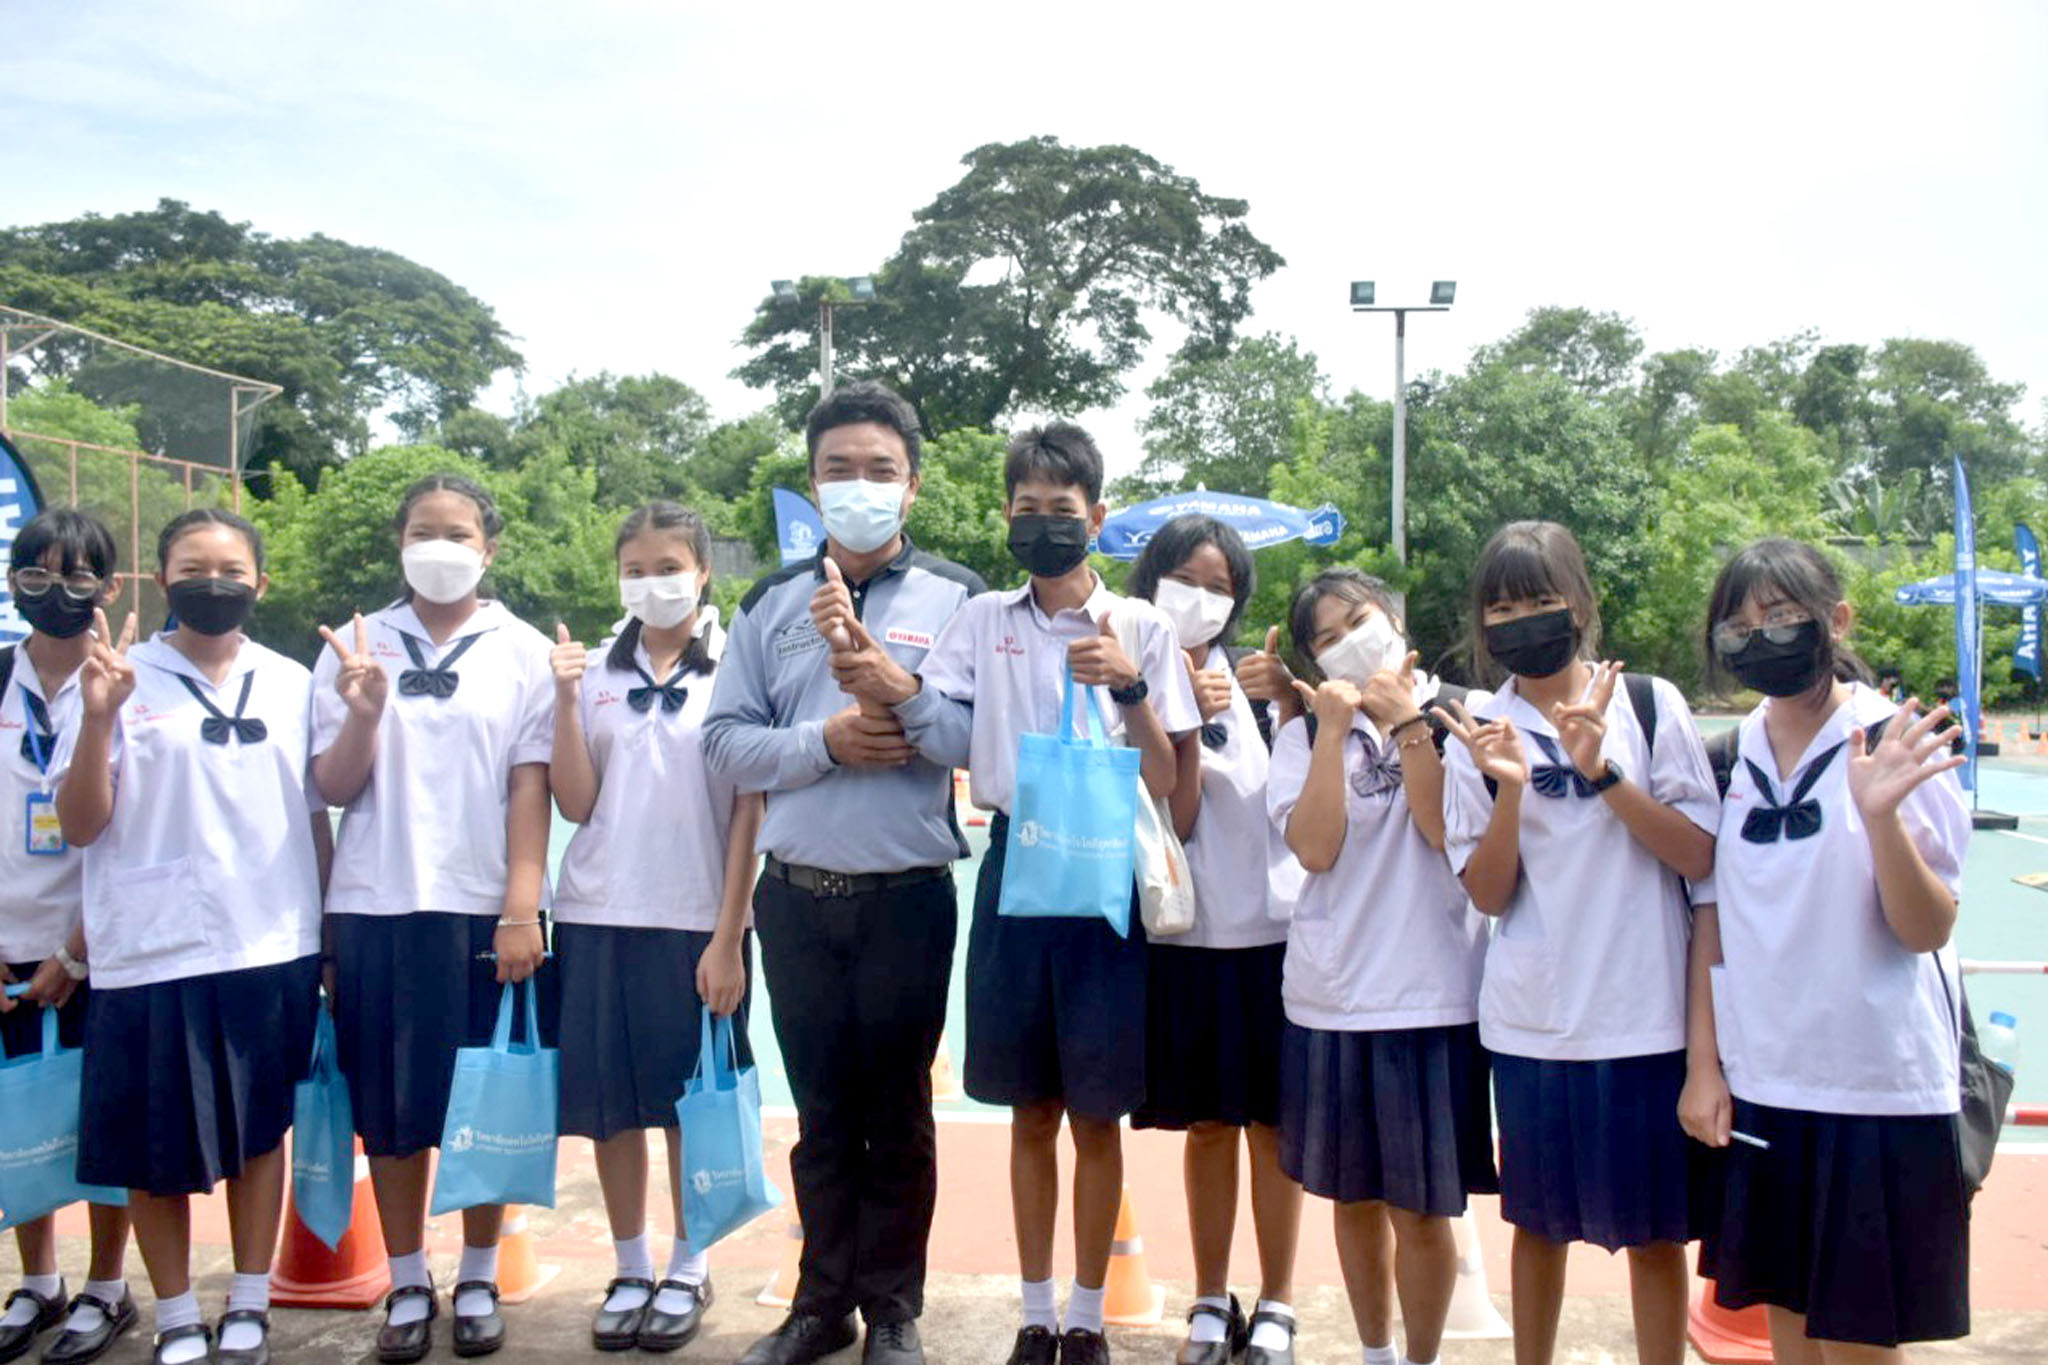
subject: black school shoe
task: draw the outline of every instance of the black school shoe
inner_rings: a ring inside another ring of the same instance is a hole
[[[1057,1365],[1059,1350],[1059,1338],[1050,1330],[1041,1326],[1028,1326],[1019,1330],[1006,1365]]]
[[[1231,1293],[1226,1311],[1209,1304],[1197,1303],[1188,1312],[1188,1321],[1192,1324],[1198,1316],[1210,1316],[1223,1319],[1225,1324],[1225,1339],[1215,1342],[1196,1343],[1191,1339],[1184,1341],[1176,1357],[1176,1365],[1226,1365],[1236,1355],[1246,1349],[1249,1328],[1238,1299]]]
[[[916,1324],[913,1320],[903,1319],[880,1324],[869,1323],[862,1357],[863,1365],[924,1365],[925,1358]]]
[[[218,1365],[269,1365],[268,1335],[270,1328],[267,1312],[246,1308],[228,1310],[220,1320],[219,1335],[223,1339],[230,1325],[240,1322],[254,1323],[263,1333],[262,1339],[256,1347],[233,1349],[222,1347],[216,1348],[214,1358]]]
[[[112,1304],[95,1295],[82,1292],[73,1298],[67,1312],[67,1317],[85,1305],[100,1311],[101,1325],[89,1331],[76,1331],[66,1328],[41,1354],[42,1365],[87,1365],[106,1352],[115,1340],[132,1328],[140,1318],[132,1294],[124,1293],[118,1303]]]
[[[155,1340],[153,1360],[159,1365],[163,1365],[165,1347],[174,1342],[193,1337],[201,1338],[208,1348],[206,1353],[200,1359],[201,1363],[211,1359],[212,1332],[202,1323],[176,1327],[158,1335]]]
[[[64,1284],[60,1279],[57,1295],[47,1297],[25,1286],[16,1290],[7,1297],[3,1308],[10,1309],[16,1302],[25,1300],[36,1305],[36,1315],[29,1323],[0,1329],[0,1365],[19,1358],[29,1350],[36,1338],[58,1324],[66,1313]]]
[[[1060,1365],[1109,1365],[1110,1354],[1105,1335],[1099,1332],[1076,1328],[1064,1332],[1060,1338]]]
[[[1244,1365],[1294,1365],[1294,1340],[1296,1328],[1296,1320],[1294,1316],[1261,1311],[1254,1314],[1251,1319],[1251,1327],[1255,1330],[1261,1323],[1273,1323],[1285,1328],[1289,1338],[1285,1347],[1275,1349],[1253,1345],[1248,1347],[1245,1354]]]
[[[655,1292],[655,1286],[650,1279],[638,1277],[619,1277],[610,1282],[605,1291],[604,1298],[593,1320],[593,1344],[599,1351],[616,1352],[633,1348]],[[624,1310],[612,1310],[604,1306],[616,1292],[623,1288],[644,1290],[645,1296],[637,1306]]]
[[[738,1365],[806,1365],[851,1346],[858,1335],[852,1315],[830,1319],[813,1313],[792,1311],[774,1332],[756,1341],[740,1358]]]
[[[689,1295],[689,1304],[682,1312],[673,1314],[661,1311],[651,1298],[636,1343],[643,1352],[662,1353],[677,1350],[694,1338],[702,1324],[704,1315],[714,1301],[714,1292],[709,1278],[695,1285],[672,1279],[664,1279],[656,1289],[656,1295],[671,1289],[679,1290]]]
[[[438,1299],[430,1283],[424,1286],[412,1285],[395,1288],[385,1300],[386,1321],[378,1333],[376,1347],[378,1360],[387,1365],[410,1365],[424,1358],[432,1344],[432,1322],[439,1314]],[[426,1298],[428,1310],[425,1318],[394,1327],[389,1320],[390,1310],[404,1298],[417,1296]]]
[[[454,1289],[457,1301],[466,1292],[473,1290],[488,1292],[494,1306],[487,1313],[479,1315],[454,1314],[452,1333],[454,1355],[465,1359],[494,1354],[504,1346],[507,1335],[506,1323],[496,1306],[499,1299],[499,1288],[492,1282],[479,1280],[459,1283]]]

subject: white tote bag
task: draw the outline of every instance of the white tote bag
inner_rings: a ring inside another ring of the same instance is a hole
[[[1143,926],[1148,938],[1167,938],[1191,932],[1195,924],[1196,902],[1190,867],[1181,842],[1174,829],[1168,800],[1151,798],[1144,790],[1141,772],[1134,836],[1134,869]],[[1140,658],[1135,618],[1131,611],[1115,611],[1112,622],[1121,648],[1136,663]],[[1118,730],[1127,745],[1129,736]]]

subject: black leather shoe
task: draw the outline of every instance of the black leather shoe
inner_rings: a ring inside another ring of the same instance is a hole
[[[1210,1304],[1197,1303],[1189,1310],[1188,1319],[1191,1325],[1200,1315],[1223,1319],[1225,1326],[1224,1340],[1198,1343],[1191,1339],[1185,1340],[1176,1357],[1176,1365],[1226,1365],[1237,1354],[1246,1348],[1248,1328],[1240,1303],[1234,1294],[1229,1296],[1227,1311]]]
[[[827,1318],[812,1313],[792,1311],[776,1331],[756,1341],[740,1358],[738,1365],[806,1365],[851,1346],[858,1336],[853,1317]]]
[[[65,1291],[61,1279],[56,1296],[48,1297],[26,1287],[17,1289],[6,1298],[4,1307],[9,1309],[20,1300],[36,1304],[36,1315],[29,1323],[0,1329],[0,1365],[18,1358],[28,1351],[36,1338],[59,1323],[65,1314]]]
[[[82,1292],[71,1301],[67,1315],[74,1314],[81,1307],[92,1307],[101,1313],[101,1324],[90,1331],[65,1330],[42,1352],[42,1365],[87,1365],[106,1352],[115,1340],[133,1327],[140,1317],[132,1296],[124,1293],[118,1303],[111,1304],[98,1296]]]
[[[1251,1326],[1254,1330],[1263,1323],[1273,1323],[1285,1328],[1288,1338],[1286,1346],[1278,1349],[1248,1346],[1243,1365],[1294,1365],[1294,1351],[1293,1346],[1297,1320],[1293,1316],[1262,1311],[1254,1314],[1251,1319]]]
[[[675,1279],[664,1279],[656,1289],[657,1298],[663,1291],[676,1290],[688,1295],[688,1306],[681,1312],[672,1314],[661,1311],[651,1299],[638,1335],[637,1345],[644,1351],[659,1353],[677,1350],[694,1338],[702,1324],[704,1315],[715,1300],[712,1285],[709,1278],[694,1286]]]
[[[652,1280],[638,1277],[619,1277],[610,1282],[605,1292],[604,1300],[593,1320],[593,1343],[598,1350],[612,1352],[631,1349],[634,1345],[655,1291]],[[612,1310],[604,1306],[619,1289],[641,1289],[645,1295],[637,1306],[626,1310]]]
[[[1006,1365],[1057,1365],[1059,1350],[1059,1339],[1051,1330],[1038,1326],[1020,1328]]]
[[[164,1360],[164,1348],[171,1343],[193,1337],[201,1338],[208,1348],[207,1353],[199,1359],[203,1361],[211,1359],[212,1333],[204,1324],[187,1324],[156,1335],[153,1358],[157,1365],[161,1365]]]
[[[924,1365],[925,1358],[915,1320],[904,1319],[880,1324],[869,1323],[863,1353],[863,1365]]]
[[[1064,1332],[1060,1338],[1060,1365],[1109,1365],[1110,1355],[1105,1334],[1077,1328]]]
[[[458,1301],[464,1293],[474,1290],[487,1291],[494,1305],[490,1311],[481,1315],[454,1314],[452,1331],[453,1349],[456,1356],[466,1358],[478,1357],[494,1353],[504,1346],[507,1333],[505,1320],[497,1310],[499,1291],[494,1283],[479,1280],[459,1283],[455,1288],[455,1296]]]
[[[431,1286],[408,1285],[394,1289],[386,1299],[386,1322],[378,1333],[376,1347],[378,1359],[386,1365],[409,1365],[424,1358],[431,1346],[433,1321],[439,1314],[438,1298]],[[411,1297],[422,1297],[427,1301],[428,1312],[425,1318],[402,1325],[393,1325],[390,1321],[390,1312],[400,1301]]]
[[[254,1323],[264,1334],[257,1347],[232,1349],[216,1347],[215,1358],[219,1365],[269,1365],[268,1335],[270,1328],[267,1312],[247,1308],[229,1310],[222,1317],[219,1327],[219,1337],[224,1339],[229,1325],[240,1322]]]

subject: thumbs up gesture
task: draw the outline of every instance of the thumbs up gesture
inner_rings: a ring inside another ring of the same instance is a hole
[[[1241,658],[1237,666],[1237,682],[1249,699],[1266,701],[1276,711],[1282,723],[1303,712],[1304,700],[1296,690],[1299,685],[1279,653],[1279,626],[1268,628],[1263,648]]]
[[[1075,680],[1083,685],[1100,686],[1121,690],[1133,687],[1142,679],[1142,672],[1123,650],[1110,615],[1105,612],[1096,635],[1073,641],[1069,646],[1068,661]]]
[[[855,648],[853,627],[857,624],[852,598],[839,566],[829,553],[823,559],[823,581],[814,593],[810,606],[810,613],[816,628],[834,652],[844,652]]]
[[[556,628],[556,642],[550,652],[549,660],[558,691],[562,693],[575,693],[587,668],[588,650],[584,645],[573,641],[565,624],[558,622]]]

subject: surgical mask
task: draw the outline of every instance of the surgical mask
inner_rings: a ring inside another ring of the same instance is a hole
[[[1180,646],[1185,650],[1192,650],[1215,641],[1235,608],[1235,598],[1193,586],[1172,578],[1163,578],[1158,581],[1153,602],[1167,617],[1173,626]]]
[[[1730,672],[1746,687],[1769,696],[1782,698],[1802,695],[1817,687],[1823,672],[1821,629],[1819,622],[1808,620],[1797,625],[1792,640],[1783,644],[1771,642],[1762,629],[1754,630],[1741,650],[1722,654]]]
[[[897,534],[902,522],[907,484],[852,479],[818,484],[821,518],[829,537],[857,555],[881,549]]]
[[[1485,627],[1485,643],[1488,654],[1503,668],[1516,676],[1547,679],[1570,665],[1578,644],[1578,631],[1568,607],[1554,610]]]
[[[401,558],[405,579],[414,593],[430,602],[441,604],[457,603],[473,591],[483,575],[485,567],[482,553],[445,538],[410,543],[403,548]]]
[[[692,573],[638,578],[622,578],[619,582],[620,597],[625,610],[648,626],[658,629],[669,629],[679,625],[696,609],[698,601],[698,575]]]
[[[254,586],[244,581],[218,577],[185,578],[171,583],[166,588],[168,604],[179,625],[204,636],[222,636],[239,629],[253,610],[256,599]]]
[[[1338,641],[1315,656],[1315,662],[1325,677],[1348,682],[1361,688],[1378,672],[1398,669],[1406,656],[1406,645],[1384,614],[1376,612]]]
[[[1089,534],[1087,517],[1019,513],[1011,518],[1007,545],[1015,559],[1033,576],[1050,578],[1062,576],[1079,566],[1087,557]]]
[[[39,594],[16,593],[15,604],[22,617],[33,627],[47,636],[63,639],[74,638],[92,626],[97,602],[97,596],[81,599],[74,597],[60,585],[51,586]]]

